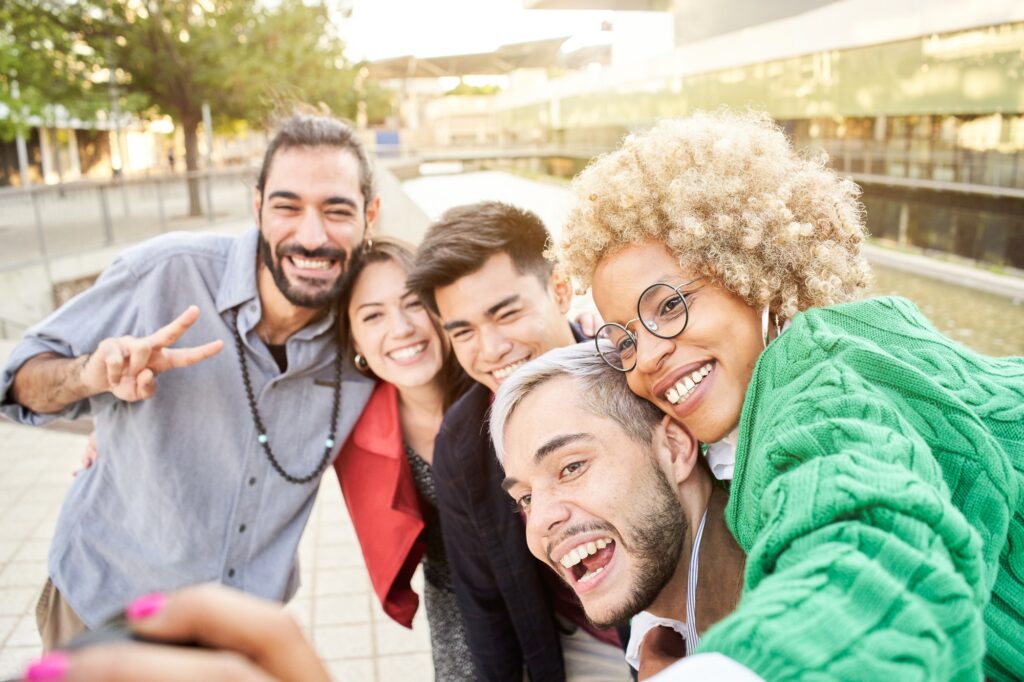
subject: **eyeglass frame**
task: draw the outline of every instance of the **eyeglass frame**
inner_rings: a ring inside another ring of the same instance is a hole
[[[636,307],[637,317],[627,321],[624,325],[612,322],[606,322],[598,330],[594,337],[595,347],[602,360],[610,367],[622,373],[627,373],[635,369],[637,362],[636,358],[630,368],[618,367],[610,362],[600,348],[600,340],[601,332],[607,327],[617,328],[623,331],[633,342],[635,347],[639,349],[639,336],[628,329],[634,322],[639,323],[649,334],[662,339],[672,339],[683,333],[689,324],[689,305],[688,296],[692,295],[696,290],[685,294],[681,289],[701,280],[702,276],[694,279],[675,286],[664,282],[656,282],[650,285],[643,290],[637,300]],[[669,287],[679,296],[684,305],[685,319],[683,326],[676,332],[667,336],[660,335],[644,321],[640,313],[640,305],[647,293],[657,287]]]

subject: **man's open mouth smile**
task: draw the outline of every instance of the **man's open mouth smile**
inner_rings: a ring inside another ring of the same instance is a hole
[[[298,255],[288,255],[281,258],[282,262],[291,273],[301,278],[310,279],[333,279],[340,274],[341,259],[329,257],[306,257]]]
[[[563,573],[577,593],[584,593],[593,587],[598,579],[605,571],[613,559],[616,547],[615,541],[607,536],[592,536],[568,546],[566,552],[559,557],[552,555],[552,559],[558,563],[563,569]]]

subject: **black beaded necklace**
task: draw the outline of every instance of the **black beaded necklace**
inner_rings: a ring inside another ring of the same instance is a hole
[[[272,467],[288,482],[296,484],[305,484],[319,477],[326,467],[335,444],[336,427],[340,409],[341,397],[342,355],[340,344],[336,342],[336,355],[334,363],[335,377],[330,434],[326,440],[322,458],[314,471],[303,477],[293,476],[285,471],[272,452],[266,430],[259,415],[249,374],[241,336],[238,330],[238,312],[236,308],[233,312],[233,331],[249,408],[258,434],[258,440]]]

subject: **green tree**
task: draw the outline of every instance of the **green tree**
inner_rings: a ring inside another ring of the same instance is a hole
[[[33,11],[65,29],[71,39],[61,54],[66,55],[85,49],[102,59],[124,93],[143,96],[134,108],[169,115],[184,132],[186,169],[197,170],[199,156],[198,131],[204,103],[210,105],[216,125],[240,120],[259,125],[268,115],[290,101],[324,102],[338,114],[355,118],[355,104],[344,90],[354,83],[354,70],[344,59],[343,47],[326,0],[281,0],[272,4],[249,0],[35,0]],[[201,211],[198,182],[190,182],[190,212],[197,216]],[[79,73],[88,78],[87,68]]]
[[[88,76],[99,68],[95,53],[73,32],[69,32],[62,21],[56,21],[47,13],[41,12],[31,0],[5,0],[0,6],[0,106],[6,115],[0,117],[0,140],[11,140],[17,132],[25,134],[29,117],[52,118],[55,106],[63,107],[70,116],[89,118],[103,105],[102,94]]]

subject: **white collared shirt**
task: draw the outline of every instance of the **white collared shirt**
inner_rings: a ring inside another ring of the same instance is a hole
[[[630,620],[630,636],[625,655],[627,661],[635,670],[639,670],[640,664],[640,648],[644,639],[651,630],[656,627],[668,627],[675,630],[683,640],[688,636],[687,626],[684,621],[656,616],[647,611],[641,611]]]
[[[736,454],[736,445],[738,441],[739,429],[738,424],[730,433],[721,440],[708,446],[706,458],[712,473],[717,480],[732,480],[734,473]]]

